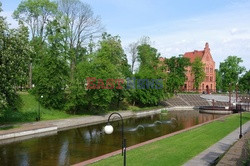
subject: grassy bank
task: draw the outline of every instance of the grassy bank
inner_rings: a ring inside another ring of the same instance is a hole
[[[181,165],[186,162],[224,137],[234,130],[239,127],[239,115],[233,115],[223,120],[216,121],[211,123],[183,133],[161,140],[147,145],[134,149],[127,152],[127,165],[151,165],[155,166],[164,165]],[[116,155],[116,156],[109,158],[93,164],[97,166],[112,166],[122,165],[123,159],[121,155]],[[243,123],[244,123],[250,120],[250,113],[243,113]]]
[[[37,100],[36,100],[34,96],[26,92],[21,92],[19,94],[22,100],[22,106],[20,110],[19,111],[15,111],[9,110],[10,111],[5,111],[3,116],[0,119],[0,123],[3,124],[9,123],[28,122],[36,121],[34,120],[36,119],[39,106],[39,104]],[[79,115],[73,115],[69,114],[64,111],[52,109],[48,109],[41,106],[40,107],[41,120],[46,120],[61,119],[73,117],[77,117]]]
[[[22,105],[19,111],[11,111],[13,110],[4,111],[0,116],[0,125],[7,124],[12,124],[26,122],[31,122],[36,121],[36,116],[37,118],[39,108],[39,104],[35,97],[27,92],[19,92],[22,101]],[[86,113],[87,114],[76,115],[70,114],[65,111],[61,110],[43,108],[45,107],[41,106],[40,107],[41,120],[48,120],[63,119],[89,115]],[[126,109],[129,110],[136,111],[134,112],[163,108],[163,106],[145,107],[141,107],[126,105]],[[15,126],[2,126],[4,127],[0,127],[0,130],[5,130],[17,127]],[[117,111],[119,111],[114,109],[110,110],[105,113]]]

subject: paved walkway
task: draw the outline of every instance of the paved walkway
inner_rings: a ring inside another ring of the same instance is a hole
[[[200,95],[200,97],[205,99],[208,100],[213,100],[214,98],[215,101],[228,102],[229,102],[229,96],[228,95],[224,96],[226,95],[220,95],[206,94],[202,94],[204,95]],[[232,102],[234,102],[236,98],[232,96],[231,99]]]
[[[1,130],[0,133],[0,140],[8,139],[17,137],[30,135],[33,134],[49,132],[53,130],[59,131],[64,130],[71,129],[71,128],[87,126],[97,124],[103,123],[107,122],[110,113],[103,115],[98,115],[86,116],[73,118],[54,120],[49,120],[45,121],[33,122],[21,124],[17,125],[20,127],[6,130]],[[122,116],[124,119],[129,118],[135,116],[145,116],[154,114],[162,112],[160,111],[167,108],[160,108],[162,109],[158,109],[152,110],[139,112],[125,111],[119,111],[119,112]],[[121,120],[118,117],[117,120]]]
[[[234,144],[218,163],[216,166],[242,166],[244,161],[246,161],[250,154],[249,153],[249,149],[248,149],[250,141],[250,131],[241,138],[243,139],[241,139]]]
[[[18,128],[15,128],[7,130],[2,130],[0,131],[0,135],[2,135],[12,133],[16,133],[22,131],[34,130],[35,129],[44,128],[52,126],[56,126],[58,129],[59,130],[64,130],[78,126],[84,126],[91,125],[99,123],[106,122],[108,118],[109,114],[104,114],[106,115],[99,115],[87,116],[72,118],[65,119],[51,120],[42,121],[36,122],[32,122],[20,124]],[[134,115],[132,111],[121,111],[119,112],[124,118],[128,118]]]
[[[208,166],[214,163],[216,159],[226,152],[239,138],[239,128],[237,129],[212,146],[190,160],[186,163],[185,162],[184,166]],[[245,123],[242,128],[243,134],[249,131],[250,131],[250,121],[246,123]]]

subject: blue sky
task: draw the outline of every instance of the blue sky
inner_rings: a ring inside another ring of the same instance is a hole
[[[216,63],[216,68],[228,55],[236,55],[242,58],[244,62],[243,65],[248,69],[250,69],[250,1],[244,0],[171,0],[88,0],[84,0],[90,4],[95,14],[100,16],[107,32],[112,34],[121,36],[123,46],[125,51],[129,43],[137,41],[143,36],[149,36],[153,42],[153,46],[156,47],[163,57],[169,57],[195,50],[203,50],[205,42],[209,42],[212,55]],[[4,11],[0,14],[7,17],[9,22],[16,26],[16,23],[11,18],[11,14],[17,7],[21,0],[1,0]]]

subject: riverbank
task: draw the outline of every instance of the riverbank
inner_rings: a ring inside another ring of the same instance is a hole
[[[58,131],[67,130],[72,128],[88,126],[107,122],[108,117],[110,113],[103,115],[95,115],[80,117],[70,118],[66,119],[52,120],[43,121],[20,124],[18,128],[16,128],[5,130],[1,130],[0,133],[0,140],[8,139],[12,138],[14,139],[18,137],[31,135],[41,133],[49,132],[53,131],[57,132]],[[162,109],[157,109],[145,111],[136,112],[130,111],[119,111],[123,118],[125,119],[133,117],[139,117],[151,115],[155,114],[159,114],[162,111],[167,109],[165,108],[160,108]],[[8,142],[10,141],[9,139]]]
[[[164,165],[164,163],[168,163],[170,165],[181,165],[185,163],[189,160],[203,151],[220,140],[233,131],[238,128],[239,124],[239,115],[238,114],[234,115],[230,115],[225,118],[221,118],[213,122],[190,130],[186,132],[182,132],[170,137],[162,139],[152,143],[134,149],[127,152],[127,164],[130,165]],[[94,165],[122,165],[123,160],[121,155],[115,155],[115,156],[105,159],[93,164]],[[244,113],[243,120],[243,124],[250,120],[250,113]]]
[[[17,128],[24,123],[35,122],[38,115],[39,109],[40,111],[40,121],[58,120],[74,118],[88,116],[92,116],[91,112],[82,113],[76,115],[67,113],[65,110],[61,110],[51,109],[45,108],[39,104],[34,95],[30,94],[27,92],[20,92],[18,93],[22,101],[22,104],[18,111],[16,110],[10,110],[2,111],[0,115],[0,131],[3,130],[7,130],[13,128]],[[158,105],[160,106],[141,107],[128,105],[125,109],[120,109],[123,110],[137,112],[154,110],[157,109],[164,108],[164,106]],[[110,110],[105,113],[107,114],[110,112],[114,112],[119,110]]]

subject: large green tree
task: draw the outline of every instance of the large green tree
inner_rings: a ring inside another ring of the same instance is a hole
[[[22,22],[28,26],[30,31],[32,43],[31,43],[34,48],[34,52],[35,53],[30,56],[31,58],[29,62],[29,79],[28,84],[31,89],[32,85],[32,72],[34,64],[34,63],[41,55],[40,48],[46,38],[46,28],[50,21],[54,19],[58,12],[57,11],[57,5],[56,3],[49,0],[23,0],[18,6],[16,10],[14,11],[13,16],[15,19]]]
[[[57,12],[57,5],[55,2],[48,0],[24,0],[17,6],[19,7],[15,10],[13,14],[14,18],[27,24],[30,30],[31,35],[32,39],[35,37],[39,37],[45,40],[46,30],[46,26],[47,26],[49,22],[53,20]]]
[[[198,89],[202,81],[204,81],[206,75],[204,69],[205,64],[201,61],[201,58],[197,57],[192,63],[192,73],[194,76],[194,86],[197,90]]]
[[[239,85],[241,91],[242,89],[243,93],[245,90],[249,95],[250,91],[250,70],[248,70],[239,80]]]
[[[28,29],[22,24],[19,25],[19,28],[15,29],[10,29],[7,23],[4,18],[0,15],[0,76],[1,74],[0,81],[0,110],[7,109],[9,107],[16,108],[18,99],[18,96],[16,92],[16,87],[22,84],[28,70],[27,63],[29,59],[30,52],[32,51],[29,46],[28,35]],[[0,12],[1,10],[1,2],[0,4]]]
[[[217,91],[221,91],[222,89],[222,79],[221,72],[217,69],[215,69],[216,75],[216,89]]]
[[[163,81],[166,76],[164,72],[160,69],[159,61],[159,57],[160,55],[155,48],[151,47],[149,44],[145,43],[138,46],[138,60],[140,64],[139,69],[135,74],[134,77],[134,88],[132,87],[130,91],[130,98],[129,98],[132,103],[143,106],[148,105],[148,106],[153,105],[157,105],[159,101],[163,99],[165,96],[164,89],[164,85]]]
[[[74,74],[77,63],[77,58],[82,50],[85,44],[86,45],[88,40],[92,37],[100,36],[101,33],[103,28],[101,24],[101,22],[100,17],[94,15],[94,13],[90,5],[85,2],[78,0],[59,0],[57,1],[58,5],[58,9],[63,16],[64,17],[61,17],[60,21],[66,28],[66,34],[67,34],[64,39],[66,46],[67,44],[69,49],[68,52],[68,56],[70,64],[70,76],[72,82],[74,78]]]
[[[113,105],[118,109],[119,105],[119,102],[123,100],[126,94],[126,91],[123,85],[123,89],[117,89],[117,83],[115,83],[115,79],[124,79],[131,75],[130,66],[128,65],[126,56],[122,48],[120,38],[117,36],[112,36],[106,33],[104,33],[101,41],[99,41],[99,47],[96,52],[91,53],[93,54],[86,55],[85,59],[77,65],[75,77],[74,81],[70,89],[69,100],[68,99],[67,109],[74,113],[82,111],[91,111],[92,113],[96,113],[101,111],[105,111]],[[87,78],[95,78],[96,80],[92,82],[96,88],[87,88]],[[104,89],[101,87],[106,87],[110,78],[112,83],[115,87],[108,89]]]
[[[39,64],[35,66],[34,73],[34,80],[35,86],[34,91],[37,97],[43,96],[43,100],[39,100],[47,107],[59,108],[63,108],[65,101],[65,90],[68,79],[68,74],[69,68],[66,59],[64,43],[63,44],[64,31],[65,31],[55,19],[49,24],[47,28],[48,42],[47,46],[44,50],[45,52]]]
[[[173,93],[177,92],[182,89],[180,89],[184,84],[186,80],[186,66],[187,68],[190,64],[190,62],[188,58],[183,57],[183,55],[178,55],[180,56],[176,57],[175,56],[165,60],[166,68],[167,72],[168,70],[167,83],[166,81],[167,86],[166,88],[168,92]]]
[[[222,83],[222,87],[224,91],[230,90],[229,89],[230,83],[231,85],[232,90],[236,89],[235,88],[235,86],[239,80],[239,76],[245,71],[245,67],[244,67],[239,64],[243,62],[243,60],[242,59],[236,56],[229,56],[227,59],[220,63],[219,72],[221,73]]]

